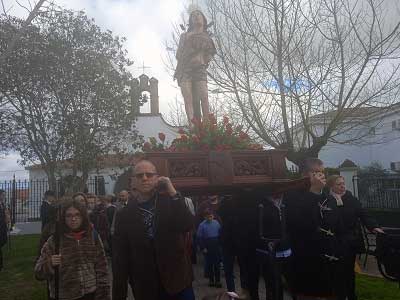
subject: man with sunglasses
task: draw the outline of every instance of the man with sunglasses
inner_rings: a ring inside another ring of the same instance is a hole
[[[193,228],[194,217],[186,205],[185,200],[175,189],[169,178],[158,175],[154,164],[146,160],[142,160],[135,165],[131,180],[132,188],[131,196],[126,207],[122,208],[117,214],[115,222],[115,230],[113,238],[113,300],[125,300],[127,296],[127,283],[129,282],[136,300],[166,300],[170,299],[185,300],[194,300],[192,285],[193,278],[190,253],[186,251],[185,234]]]

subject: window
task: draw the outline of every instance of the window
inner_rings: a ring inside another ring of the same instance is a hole
[[[400,119],[392,121],[392,130],[400,130]]]
[[[105,181],[103,176],[95,176],[95,194],[98,195],[104,196],[105,194]]]
[[[391,162],[390,165],[390,169],[393,171],[400,171],[400,162]]]
[[[371,127],[370,129],[369,127],[369,134],[371,135],[375,135],[376,134],[375,129],[375,127]]]

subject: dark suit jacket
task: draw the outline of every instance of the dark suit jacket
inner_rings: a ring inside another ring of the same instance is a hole
[[[173,199],[168,196],[156,195],[155,222],[154,240],[150,240],[147,236],[143,219],[138,207],[137,201],[134,197],[130,199],[128,205],[117,212],[115,223],[115,232],[113,238],[113,300],[125,300],[127,292],[127,281],[131,285],[136,300],[158,300],[161,287],[169,294],[176,294],[190,286],[193,280],[191,260],[190,254],[185,250],[185,233],[192,229],[194,221],[193,216],[187,208],[183,197],[178,196]]]

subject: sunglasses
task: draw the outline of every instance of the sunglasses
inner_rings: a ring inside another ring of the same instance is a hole
[[[143,173],[139,173],[135,174],[135,178],[138,179],[143,179],[145,175],[146,178],[152,178],[157,175],[157,173],[147,172]]]

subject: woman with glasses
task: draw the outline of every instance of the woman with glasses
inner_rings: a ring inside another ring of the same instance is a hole
[[[55,299],[55,269],[58,265],[59,271],[59,299],[72,300],[111,300],[107,263],[102,243],[97,233],[94,232],[89,222],[86,208],[83,204],[76,200],[67,200],[62,206],[60,220],[60,229],[59,236],[52,235],[43,246],[41,253],[35,267],[35,275],[37,279],[50,281],[50,295],[51,299]],[[55,247],[55,239],[59,239],[60,250],[57,254]]]

